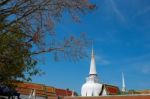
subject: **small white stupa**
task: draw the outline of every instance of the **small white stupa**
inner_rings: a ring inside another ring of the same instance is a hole
[[[98,80],[96,69],[95,60],[93,48],[92,49],[92,54],[91,59],[90,70],[89,75],[86,79],[86,83],[83,84],[81,90],[81,96],[99,96],[101,91],[102,91],[102,84],[99,83],[99,78]]]

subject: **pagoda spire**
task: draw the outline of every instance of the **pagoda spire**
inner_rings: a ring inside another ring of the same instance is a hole
[[[122,92],[125,92],[126,91],[125,82],[124,75],[122,71]]]
[[[91,59],[90,70],[89,75],[97,75],[96,68],[95,59],[93,47],[92,48],[92,52]]]

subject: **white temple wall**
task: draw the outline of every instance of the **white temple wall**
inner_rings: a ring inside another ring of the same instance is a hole
[[[29,95],[20,95],[20,98],[23,99],[29,99]],[[44,97],[36,96],[36,99],[46,99],[46,97]]]

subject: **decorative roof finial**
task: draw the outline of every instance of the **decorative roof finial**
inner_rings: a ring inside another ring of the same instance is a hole
[[[72,97],[74,97],[74,90],[72,90]]]
[[[125,92],[126,90],[125,85],[125,81],[123,71],[122,74],[122,92]]]

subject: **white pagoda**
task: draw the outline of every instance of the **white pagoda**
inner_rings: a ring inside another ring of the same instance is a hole
[[[90,70],[89,75],[86,79],[86,83],[83,84],[81,90],[81,96],[99,96],[102,90],[102,84],[99,83],[99,78],[98,80],[96,69],[95,61],[94,52],[92,48],[91,62],[90,66]]]

